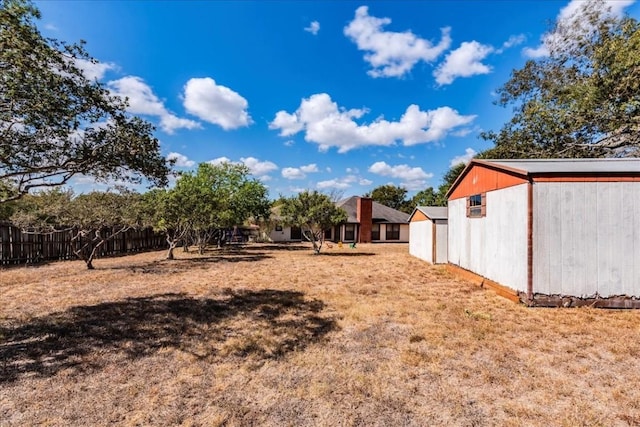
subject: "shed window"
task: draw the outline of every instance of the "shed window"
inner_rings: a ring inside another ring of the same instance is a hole
[[[486,193],[472,195],[467,198],[467,217],[475,218],[486,217]]]
[[[387,224],[386,229],[386,240],[399,240],[400,238],[400,224]]]

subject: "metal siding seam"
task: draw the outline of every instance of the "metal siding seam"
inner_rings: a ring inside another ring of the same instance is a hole
[[[530,303],[533,299],[533,180],[530,178],[528,185],[527,231],[527,298]]]

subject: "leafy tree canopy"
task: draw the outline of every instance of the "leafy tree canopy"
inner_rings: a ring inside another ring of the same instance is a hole
[[[34,188],[62,185],[77,174],[86,174],[101,180],[113,179],[140,182],[144,176],[154,185],[166,185],[169,168],[166,161],[160,154],[158,140],[152,136],[153,128],[147,121],[126,114],[126,102],[114,96],[97,80],[89,81],[79,66],[83,61],[96,62],[84,49],[83,44],[71,44],[43,37],[33,21],[41,17],[36,7],[26,0],[0,0],[0,182],[5,190],[0,195],[0,203],[20,198]]]
[[[347,220],[347,214],[342,208],[338,208],[332,200],[330,196],[314,191],[304,191],[293,197],[283,199],[280,212],[285,222],[289,225],[299,226],[306,239],[312,242],[315,255],[319,253],[322,247],[324,230],[329,229]]]
[[[377,187],[365,195],[365,197],[371,197],[374,201],[397,210],[409,213],[414,209],[412,208],[406,199],[407,191],[408,190],[402,187],[388,184]]]
[[[197,235],[201,253],[208,241],[218,229],[224,229],[239,225],[251,218],[264,218],[270,216],[270,204],[266,187],[259,181],[249,178],[249,171],[247,166],[229,163],[214,165],[202,162],[195,173],[191,172],[182,174],[178,180],[174,189],[170,190],[163,219],[165,221],[174,222],[178,220],[188,222],[190,227]]]
[[[483,153],[478,157],[487,158],[617,157],[640,155],[640,27],[638,21],[629,17],[618,18],[609,13],[606,3],[601,0],[591,0],[583,3],[581,13],[574,18],[559,22],[546,39],[549,57],[528,61],[522,69],[513,71],[511,78],[499,91],[498,105],[514,107],[514,117],[497,132],[486,132],[480,136],[495,143],[495,147]]]

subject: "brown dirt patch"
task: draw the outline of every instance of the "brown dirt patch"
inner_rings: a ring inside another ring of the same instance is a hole
[[[203,256],[177,251],[177,261],[164,261],[162,251],[96,261],[96,271],[86,271],[80,261],[0,270],[0,425],[258,425],[262,426],[303,425],[540,425],[640,425],[640,328],[640,311],[581,309],[530,309],[508,301],[408,255],[407,245],[358,245],[357,249],[334,247],[315,257],[307,245],[253,245],[222,251],[210,251]]]

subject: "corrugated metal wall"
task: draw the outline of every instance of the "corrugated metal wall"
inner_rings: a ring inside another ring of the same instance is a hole
[[[640,295],[640,184],[632,182],[550,182],[534,184],[533,265],[534,293],[555,294],[589,297],[597,295],[604,297],[619,295]]]
[[[466,218],[466,198],[449,200],[448,219],[448,257],[450,262],[515,290],[526,291],[527,287],[527,208],[528,184],[522,184],[486,193],[486,217],[478,218]]]

